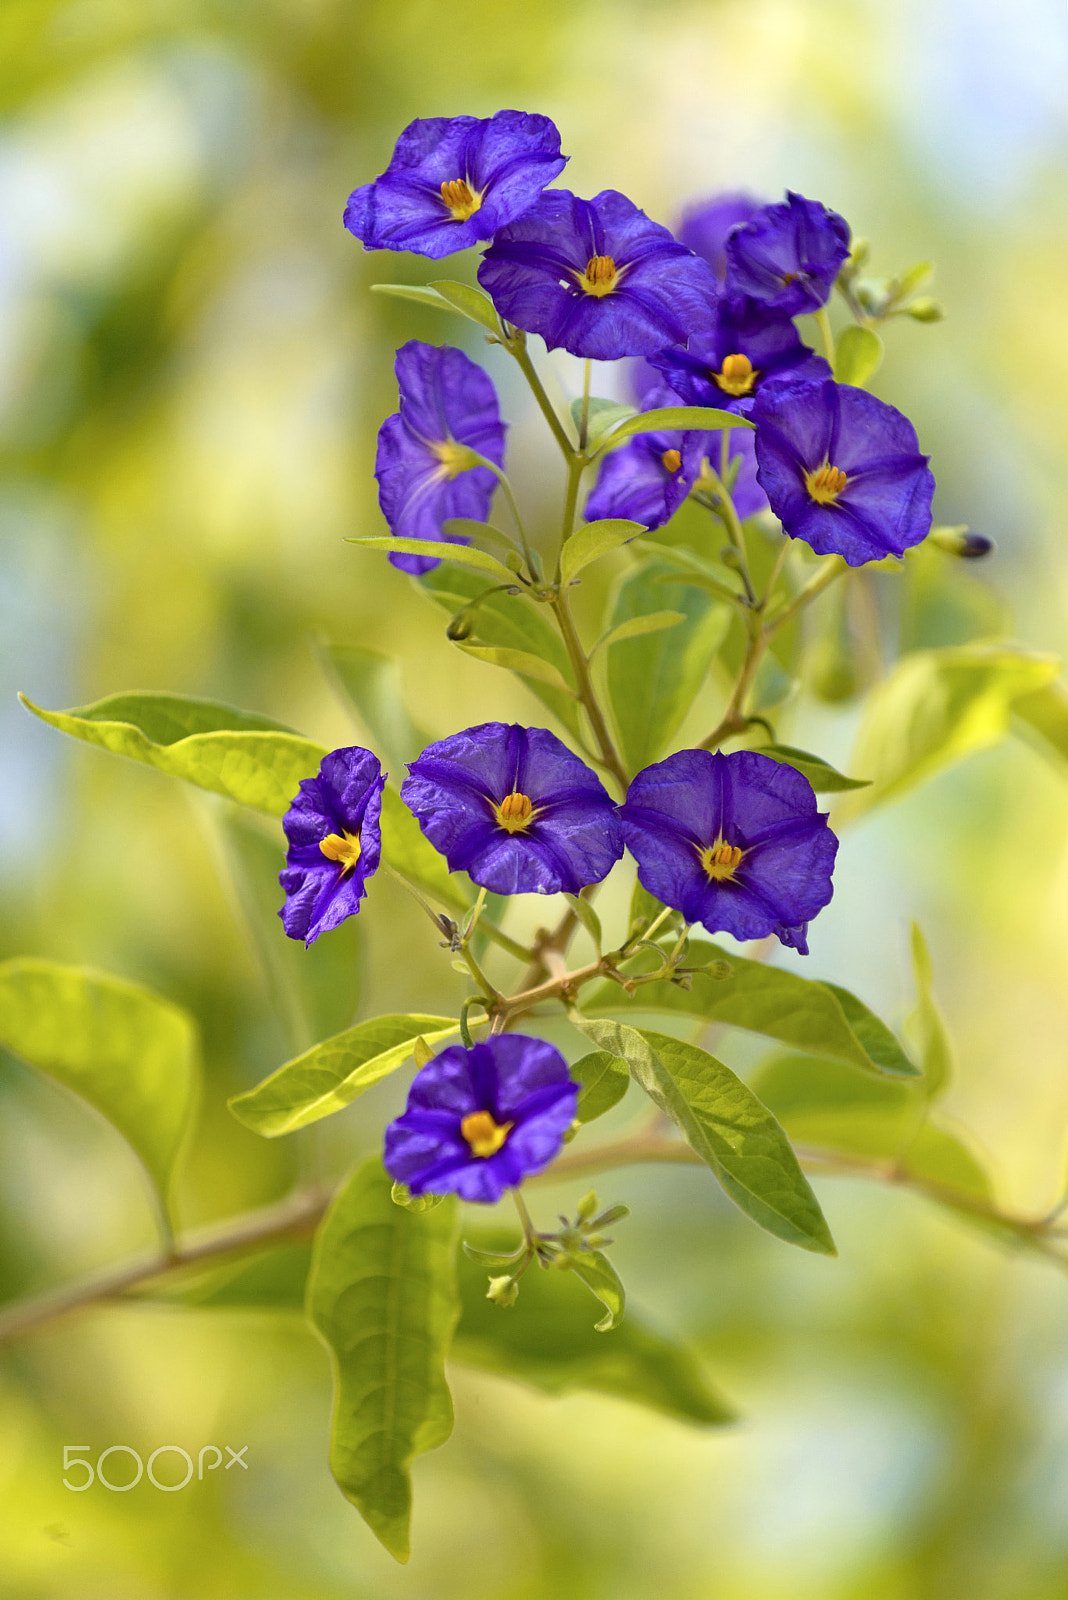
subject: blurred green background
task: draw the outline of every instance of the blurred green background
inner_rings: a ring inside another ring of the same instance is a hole
[[[118,689],[166,688],[263,710],[332,745],[354,732],[314,661],[313,635],[397,652],[409,710],[436,735],[489,717],[544,718],[524,689],[448,645],[439,612],[381,558],[343,544],[345,534],[382,531],[372,476],[375,429],[395,404],[391,352],[406,337],[463,342],[459,324],[367,294],[371,281],[432,276],[420,260],[365,255],[339,224],[347,192],[379,171],[411,117],[516,107],[551,114],[573,159],[563,180],[582,194],[616,186],[665,223],[690,199],[741,186],[775,198],[786,184],[842,210],[884,271],[932,256],[951,319],[935,327],[896,323],[875,389],[914,419],[939,481],[936,517],[995,537],[987,611],[1034,648],[1065,650],[1068,570],[1063,527],[1068,378],[1065,18],[1039,0],[911,0],[543,0],[540,4],[384,0],[6,0],[0,15],[0,349],[3,954],[36,953],[135,976],[194,1009],[204,1031],[208,1088],[183,1203],[195,1223],[280,1195],[295,1175],[292,1142],[268,1146],[230,1120],[224,1102],[291,1054],[222,864],[223,808],[155,773],[64,740],[17,709],[16,687],[48,707],[81,704]],[[698,1347],[744,1420],[707,1435],[604,1398],[552,1399],[458,1368],[454,1440],[417,1464],[413,1563],[396,1568],[334,1487],[325,1464],[330,1392],[326,1354],[296,1322],[158,1309],[104,1310],[11,1348],[0,1366],[0,1597],[12,1600],[532,1600],[572,1595],[587,1600],[1052,1600],[1068,1592],[1068,1284],[906,1195],[838,1178],[818,1185],[842,1257],[832,1262],[789,1250],[730,1210],[700,1171],[622,1171],[599,1187],[634,1207],[614,1253],[636,1306]],[[1008,1204],[1039,1210],[1060,1194],[1068,1110],[1068,788],[1031,750],[1015,742],[982,755],[849,832],[805,970],[849,985],[895,1023],[909,1010],[908,918],[925,928],[961,1067],[948,1106],[975,1134]],[[8,1298],[113,1260],[151,1241],[151,1216],[132,1156],[82,1107],[7,1059],[0,1063],[0,1290]],[[360,983],[362,1013],[455,1005],[459,983],[426,925],[388,881],[377,880],[359,925],[308,958],[331,1027],[345,1020]],[[249,1444],[249,1467],[168,1497],[143,1483],[126,1495],[61,1488],[63,1444]],[[547,527],[557,496],[551,447],[501,355],[469,342],[501,385],[518,489]],[[789,737],[847,767],[857,711],[801,701]],[[403,1087],[385,1084],[326,1130],[333,1165],[372,1145]],[[546,364],[565,394],[582,381],[567,357]]]

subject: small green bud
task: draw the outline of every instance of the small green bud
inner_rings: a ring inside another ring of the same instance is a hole
[[[490,1278],[486,1298],[496,1305],[507,1308],[514,1306],[518,1297],[518,1284],[510,1274]]]
[[[944,319],[946,315],[945,306],[939,301],[929,297],[918,297],[902,309],[903,313],[921,323],[931,323],[938,322]]]

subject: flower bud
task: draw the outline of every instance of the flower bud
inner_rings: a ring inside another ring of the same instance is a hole
[[[513,1276],[509,1275],[490,1277],[486,1298],[496,1305],[507,1308],[515,1305],[518,1295],[518,1285]]]

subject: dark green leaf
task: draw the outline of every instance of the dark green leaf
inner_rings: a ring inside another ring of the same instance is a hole
[[[646,530],[644,524],[624,519],[605,519],[579,527],[564,544],[561,556],[561,584],[564,588],[586,567],[604,555],[635,538]]]
[[[417,1215],[392,1202],[390,1180],[376,1157],[362,1166],[332,1206],[318,1237],[308,1287],[308,1313],[332,1355],[335,1367],[335,1397],[330,1466],[338,1483],[386,1548],[400,1561],[408,1560],[411,1499],[409,1464],[414,1456],[442,1445],[452,1429],[452,1406],[443,1367],[459,1311],[455,1262],[458,1210],[454,1197],[430,1212]]]
[[[816,792],[835,792],[866,787],[870,781],[854,779],[841,774],[822,758],[786,745],[771,744],[760,746],[756,752],[794,768],[807,778]]]
[[[571,1075],[581,1086],[576,1112],[577,1120],[584,1124],[594,1120],[611,1110],[625,1096],[629,1083],[629,1070],[626,1060],[607,1051],[594,1051],[583,1057],[570,1067]]]

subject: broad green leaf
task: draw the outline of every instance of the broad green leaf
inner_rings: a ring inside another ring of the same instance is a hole
[[[417,821],[394,788],[388,784],[383,789],[381,819],[383,860],[397,872],[450,910],[462,913],[470,907],[471,897],[467,875],[450,873],[445,859],[425,838]]]
[[[591,652],[608,648],[624,639],[632,638],[669,629],[686,620],[685,614],[679,611],[663,610],[632,618],[613,627],[597,641]]]
[[[733,1421],[734,1413],[709,1385],[701,1364],[690,1350],[653,1330],[633,1308],[608,1341],[593,1329],[586,1292],[564,1271],[528,1271],[521,1280],[519,1301],[514,1310],[503,1310],[486,1300],[487,1269],[461,1255],[459,1269],[463,1311],[451,1355],[458,1362],[516,1378],[554,1395],[587,1389],[645,1405],[687,1423],[710,1427]],[[506,1234],[472,1234],[474,1242],[495,1255],[511,1248]]]
[[[407,766],[431,740],[432,735],[409,716],[401,688],[399,665],[395,659],[367,647],[335,644],[318,641],[315,648],[318,658],[346,708],[354,713],[397,784],[402,780]]]
[[[459,1212],[455,1199],[419,1215],[393,1203],[391,1182],[376,1157],[362,1166],[334,1203],[317,1238],[308,1286],[308,1315],[333,1356],[336,1378],[330,1465],[335,1479],[386,1548],[401,1562],[408,1560],[411,1495],[409,1465],[413,1457],[441,1445],[452,1431],[452,1405],[444,1373],[444,1361],[459,1314],[455,1259]]]
[[[364,1022],[316,1045],[279,1068],[253,1089],[230,1099],[229,1108],[241,1123],[265,1137],[274,1137],[294,1131],[344,1108],[369,1088],[402,1065],[412,1054],[416,1039],[422,1037],[431,1045],[458,1031],[458,1022],[448,1018],[416,1014],[383,1016]]]
[[[303,779],[314,775],[326,749],[270,720],[217,702],[186,698],[165,693],[115,694],[92,704],[67,711],[46,711],[21,695],[22,703],[42,720],[64,732],[275,816],[285,815]]]
[[[1052,682],[1040,690],[1017,698],[1012,704],[1012,713],[1017,722],[1017,729],[1048,757],[1052,758],[1063,772],[1064,762],[1068,760],[1068,694],[1062,682]]]
[[[871,780],[859,780],[843,775],[821,758],[790,746],[771,744],[759,746],[757,753],[792,767],[807,778],[816,792],[835,792],[866,787]]]
[[[839,383],[863,388],[881,364],[884,352],[882,339],[875,330],[856,324],[851,324],[842,330],[837,339],[835,347],[834,376]]]
[[[920,1075],[887,1026],[846,989],[726,952],[711,942],[693,941],[687,956],[687,966],[707,966],[710,962],[725,963],[730,973],[724,977],[696,971],[689,991],[667,981],[642,985],[630,999],[616,983],[605,983],[582,1002],[586,1009],[604,1014],[666,1012],[691,1015],[771,1037],[797,1049],[842,1062],[865,1071],[905,1078],[916,1078]]]
[[[576,1119],[584,1124],[594,1120],[608,1112],[625,1097],[630,1079],[629,1069],[625,1059],[605,1050],[588,1053],[570,1067],[571,1076],[581,1085],[576,1111]]]
[[[143,1163],[166,1208],[174,1166],[195,1109],[199,1087],[199,1057],[195,1025],[187,1012],[140,985],[96,971],[24,956],[0,963],[0,1042],[14,1054],[71,1089],[103,1115],[130,1144]]]
[[[927,945],[919,926],[914,922],[911,928],[911,948],[913,969],[917,993],[917,1005],[906,1021],[906,1031],[915,1041],[919,1058],[924,1070],[926,1094],[932,1099],[942,1092],[952,1076],[953,1068],[952,1047],[945,1024],[933,996],[933,969]]]
[[[463,642],[458,645],[464,653],[484,662],[504,668],[528,679],[534,679],[548,684],[566,694],[574,696],[557,667],[529,652],[496,646],[488,646]]]
[[[669,407],[640,412],[623,423],[610,437],[610,448],[626,439],[643,433],[665,431],[715,431],[737,427],[754,428],[754,424],[734,413],[715,408],[697,407]]]
[[[481,289],[453,280],[434,280],[428,286],[434,290],[453,308],[472,321],[480,325],[492,333],[500,335],[500,323],[491,299]]]
[[[901,659],[889,676],[871,693],[858,740],[853,766],[872,775],[872,787],[851,797],[844,807],[851,818],[907,791],[942,769],[976,751],[997,743],[1006,733],[1014,703],[1048,685],[1058,675],[1059,659],[1004,646],[979,644],[913,653]]]
[[[559,1269],[572,1271],[605,1307],[605,1315],[593,1325],[597,1332],[606,1332],[616,1329],[623,1320],[625,1309],[625,1293],[622,1283],[610,1261],[602,1252],[594,1250],[580,1253],[566,1259],[567,1263],[565,1268],[562,1261],[558,1263]]]
[[[588,406],[587,427],[587,449],[594,450],[622,419],[636,415],[636,407],[599,397],[590,397]],[[581,426],[583,403],[581,397],[571,401],[570,412],[577,437]]]
[[[587,566],[601,557],[645,532],[644,524],[624,519],[605,519],[579,527],[565,543],[561,555],[561,586],[566,587]]]
[[[606,621],[609,630],[660,609],[668,596],[686,618],[672,629],[617,642],[605,657],[608,692],[625,766],[634,773],[658,759],[683,720],[707,676],[713,658],[730,622],[728,607],[710,603],[702,592],[682,583],[666,592],[658,580],[667,575],[675,576],[669,564],[654,557],[623,575],[616,588]]]
[[[475,569],[490,575],[498,582],[514,584],[516,580],[515,574],[492,555],[473,546],[401,537],[392,535],[350,537],[345,541],[364,548],[418,555],[455,563]]]
[[[818,1253],[835,1254],[835,1246],[817,1201],[778,1122],[732,1071],[706,1052],[693,1045],[648,1029],[637,1029],[609,1020],[572,1020],[603,1049],[626,1058],[634,1078],[660,1108],[675,1121],[693,1150],[709,1167],[731,1199],[758,1224],[782,1239]]]

